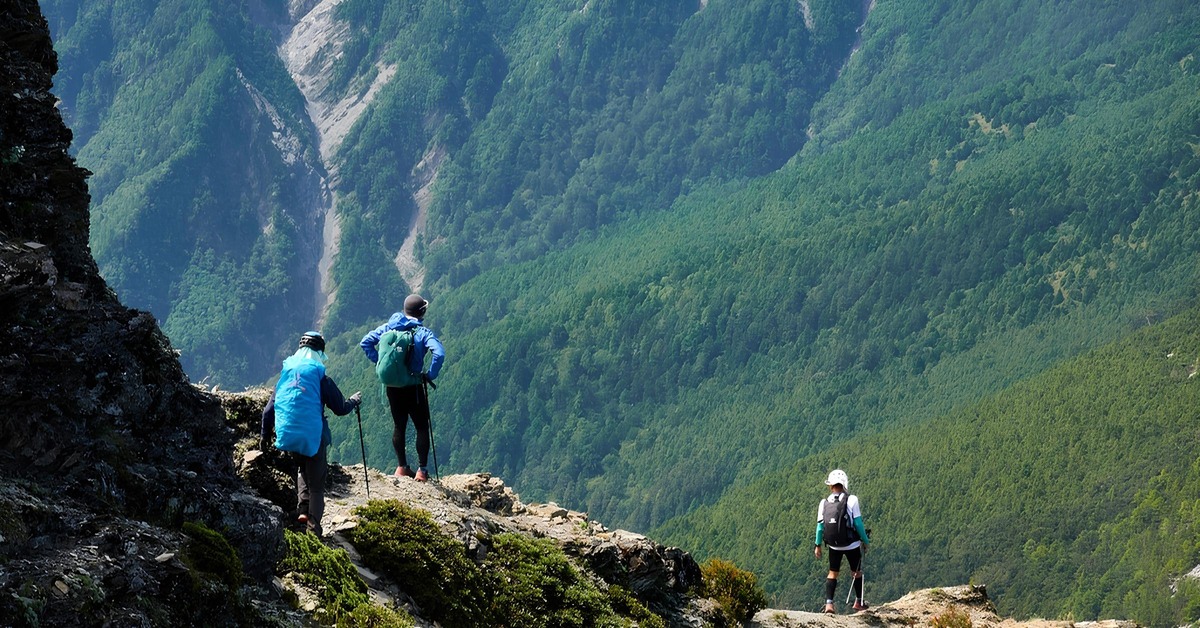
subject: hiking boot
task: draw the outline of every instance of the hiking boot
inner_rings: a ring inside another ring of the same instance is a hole
[[[403,477],[415,477],[416,475],[411,469],[406,466],[402,465],[403,466],[398,466],[394,474],[394,476],[398,478]]]
[[[301,525],[307,525],[309,518],[307,514],[298,514],[297,523]]]
[[[863,611],[868,609],[869,605],[865,601],[861,600],[856,600],[853,605],[853,609],[856,611]]]
[[[426,482],[429,478],[427,471],[423,468],[419,468],[415,475],[415,480],[419,482]]]

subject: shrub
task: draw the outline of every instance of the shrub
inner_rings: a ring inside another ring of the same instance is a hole
[[[187,535],[188,541],[183,550],[182,560],[194,570],[212,575],[229,587],[236,590],[240,585],[244,575],[242,562],[236,551],[222,535],[201,523],[185,522],[182,526],[182,530]]]
[[[347,616],[337,622],[338,628],[413,628],[417,624],[406,614],[368,603],[358,606]]]
[[[730,562],[714,558],[701,565],[702,576],[701,595],[712,598],[717,602],[727,625],[740,625],[750,619],[758,611],[765,607],[767,602],[765,593],[758,584],[756,576],[752,573],[738,568]]]
[[[935,628],[972,628],[973,624],[971,619],[969,613],[954,606],[950,606],[941,614],[932,618],[931,625]]]
[[[490,586],[494,591],[490,610],[495,621],[509,625],[578,627],[613,624],[615,614],[604,593],[572,566],[567,558],[553,541],[529,539],[515,534],[503,534],[494,536],[492,549],[481,568],[493,577]]]
[[[485,591],[479,569],[468,557],[463,545],[443,532],[426,512],[406,506],[397,501],[383,501],[375,500],[358,509],[359,525],[347,531],[346,536],[356,547],[368,565],[400,584],[427,616],[449,626],[471,625],[473,619],[483,618],[486,605]]]
[[[488,552],[478,565],[468,557],[462,544],[442,531],[429,514],[394,501],[374,501],[357,510],[360,524],[346,533],[370,566],[398,582],[430,618],[446,626],[521,626],[555,628],[594,626],[630,626],[631,619],[648,628],[664,627],[662,620],[643,606],[627,591],[615,586],[606,591],[577,568],[554,542],[544,539],[533,540],[517,534],[500,534],[490,538]]]
[[[372,622],[369,618],[375,615],[377,609],[385,614],[392,611],[370,605],[366,585],[359,577],[345,550],[329,548],[312,534],[299,534],[285,529],[285,554],[279,565],[280,569],[292,572],[299,581],[318,593],[322,608],[329,614],[332,621],[340,625],[370,625],[374,626],[397,625],[412,625],[402,623]]]
[[[666,628],[666,624],[663,619],[649,610],[627,589],[618,585],[611,585],[607,592],[609,602],[616,613],[637,621],[640,628]]]

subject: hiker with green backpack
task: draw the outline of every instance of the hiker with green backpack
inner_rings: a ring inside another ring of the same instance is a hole
[[[444,348],[432,330],[422,324],[429,302],[415,293],[405,298],[403,312],[395,312],[386,323],[367,333],[359,344],[365,354],[376,366],[376,373],[384,387],[394,424],[393,443],[398,462],[396,477],[412,477],[421,482],[428,481],[428,455],[430,447],[430,414],[426,384],[431,385],[438,376],[445,357]],[[416,447],[419,465],[415,472],[408,466],[406,456],[406,429],[410,416],[416,432]],[[433,355],[428,370],[424,370],[426,352]]]
[[[813,555],[819,560],[822,555],[822,541],[828,546],[829,570],[825,585],[826,595],[824,613],[835,614],[834,597],[842,559],[846,558],[852,572],[852,590],[855,600],[852,608],[856,611],[866,610],[869,606],[864,602],[862,560],[870,541],[863,525],[861,508],[857,496],[848,493],[848,476],[842,469],[835,469],[828,474],[825,484],[829,487],[830,494],[819,503]]]

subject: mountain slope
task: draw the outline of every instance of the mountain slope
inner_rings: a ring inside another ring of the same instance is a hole
[[[329,87],[336,100],[370,92],[374,97],[331,158],[340,227],[331,277],[337,296],[327,315],[332,372],[345,390],[376,388],[356,342],[418,282],[432,300],[429,322],[448,344],[450,361],[434,398],[435,444],[447,469],[500,472],[533,498],[574,503],[617,525],[641,530],[662,524],[820,450],[921,425],[1187,307],[1196,298],[1200,95],[1195,60],[1200,48],[1200,9],[1185,1],[1121,3],[1003,1],[870,3],[712,0],[705,3],[394,3],[346,0],[333,10],[349,39],[336,42]],[[214,354],[196,373],[235,383],[270,378],[274,357],[317,318],[317,307],[244,307],[256,294],[291,295],[290,286],[314,284],[316,259],[296,273],[272,273],[289,254],[323,247],[281,243],[248,268],[175,239],[162,270],[184,273],[175,287],[187,308],[165,326],[192,361],[200,348]],[[370,464],[390,468],[390,419],[381,403],[369,403],[362,416]],[[231,10],[193,36],[199,43],[246,26],[260,56],[271,42],[249,26],[251,11]],[[213,44],[199,85],[229,86],[242,57]],[[175,228],[201,197],[184,187],[171,203],[132,200],[127,207],[176,211],[165,226]],[[93,138],[79,156],[88,167],[126,169],[133,149],[105,153]],[[250,220],[198,235],[236,244],[229,256],[248,255]],[[255,77],[250,83],[299,117],[300,92]],[[126,250],[132,230],[98,206],[97,253],[106,231]],[[357,462],[356,424],[335,423],[336,458]],[[197,87],[195,98],[170,89],[172,106],[237,108]],[[85,109],[82,87],[63,98],[67,112]],[[171,157],[180,144],[155,142],[153,154]],[[114,27],[113,51],[136,40]],[[102,46],[78,58],[116,58]],[[56,18],[71,43],[76,21]],[[95,109],[98,127],[117,118]],[[163,162],[209,166],[207,159]]]
[[[130,303],[154,313],[179,349],[188,372],[228,383],[257,381],[273,361],[283,338],[282,329],[311,326],[316,308],[315,268],[321,252],[319,210],[324,204],[323,172],[302,98],[279,60],[267,31],[253,23],[246,5],[222,1],[135,2],[127,5],[49,0],[43,4],[60,53],[62,70],[55,79],[67,123],[76,131],[75,153],[92,172],[92,249],[107,281]]]
[[[443,458],[460,468],[500,469],[531,494],[576,502],[633,528],[657,524],[719,494],[725,488],[837,441],[925,419],[989,393],[1179,308],[1195,295],[1197,243],[1193,191],[1197,184],[1197,80],[1174,44],[1111,75],[1106,68],[1091,82],[1067,76],[1018,78],[981,93],[926,106],[755,182],[706,188],[680,200],[669,213],[608,229],[592,243],[483,275],[435,300],[430,323],[453,342],[448,378],[435,395]],[[351,334],[341,342],[337,368],[357,386],[371,386]],[[388,465],[387,419],[370,411],[376,464]],[[1070,116],[1055,107],[1026,108],[1041,91],[1069,93]],[[1187,24],[1164,32],[1159,39],[1196,42]]]
[[[964,580],[986,584],[1005,614],[1078,617],[1125,616],[1153,626],[1195,622],[1200,589],[1193,580],[1175,590],[1174,581],[1200,563],[1194,532],[1200,523],[1191,505],[1199,494],[1194,456],[1200,413],[1200,310],[1193,309],[1015,385],[998,394],[925,423],[854,440],[804,458],[657,530],[663,538],[730,558],[757,571],[782,600],[797,605],[818,597],[822,567],[810,557],[816,503],[826,491],[820,481],[829,468],[848,469],[854,492],[861,496],[874,542],[868,556],[868,577],[881,600],[914,588]]]
[[[0,579],[0,623],[7,626],[104,624],[143,625],[188,623],[200,615],[235,618],[248,610],[237,585],[215,573],[205,541],[217,535],[226,554],[238,552],[237,572],[265,585],[279,552],[280,525],[265,503],[248,493],[229,464],[233,442],[218,403],[189,384],[169,343],[148,313],[124,307],[101,278],[88,250],[88,194],[84,170],[67,154],[72,135],[63,123],[50,89],[56,61],[45,20],[32,0],[0,4],[0,218],[0,322],[8,342],[0,353],[0,401],[7,410],[0,422]]]

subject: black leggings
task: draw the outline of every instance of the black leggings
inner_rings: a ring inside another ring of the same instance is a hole
[[[862,555],[860,546],[849,550],[838,550],[830,548],[828,550],[829,571],[839,573],[843,557],[844,556],[848,562],[851,570],[854,572],[860,571]]]
[[[842,550],[828,549],[829,569],[831,573],[839,573],[843,556],[848,562],[852,572],[859,573],[861,568],[862,554],[861,546],[848,550]],[[826,578],[826,603],[832,603],[837,584],[837,580],[833,578]],[[862,601],[862,575],[852,577],[852,590],[857,601]]]
[[[406,453],[406,427],[410,416],[416,431],[416,449],[420,467],[426,467],[428,463],[428,455],[430,447],[430,415],[428,401],[422,385],[402,387],[387,387],[386,392],[394,424],[393,439],[393,446],[400,466],[407,466]]]

